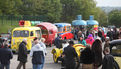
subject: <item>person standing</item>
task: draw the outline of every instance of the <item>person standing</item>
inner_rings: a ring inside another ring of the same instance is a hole
[[[90,46],[86,46],[86,48],[82,51],[80,55],[81,55],[80,58],[80,60],[82,64],[82,69],[93,69],[94,58],[94,54],[90,48]]]
[[[17,67],[17,69],[21,69],[22,65],[23,67],[23,69],[26,69],[27,56],[27,46],[26,48],[27,43],[27,39],[23,39],[23,40],[20,44],[18,50],[18,61],[20,61]]]
[[[78,43],[83,45],[86,46],[86,42],[83,37],[79,37],[81,38],[78,40]]]
[[[30,52],[30,55],[32,58],[33,69],[42,69],[43,61],[41,60],[45,60],[42,58],[44,57],[43,50],[44,50],[42,46],[40,46],[40,44],[37,37],[36,39],[35,37],[34,41],[34,45],[35,44],[32,48]]]
[[[75,64],[75,59],[74,58],[78,56],[74,48],[73,49],[74,42],[73,41],[69,41],[69,45],[65,48],[64,49],[63,55],[65,55],[65,65],[66,69],[75,69],[76,63]]]
[[[62,48],[62,41],[63,41],[61,36],[59,36],[55,39],[54,43],[57,49],[58,47],[59,49]]]
[[[80,29],[76,28],[74,30],[74,39],[77,40],[77,38],[79,30]]]
[[[84,34],[80,31],[78,33],[78,38],[79,40],[81,36],[82,37],[85,38]]]
[[[101,66],[102,62],[102,44],[101,40],[97,39],[96,39],[92,45],[92,52],[93,52],[95,56],[94,57],[94,69],[97,69]]]
[[[110,27],[107,33],[107,35],[110,39],[111,42],[113,39],[113,29],[110,29]]]
[[[105,54],[102,64],[102,69],[120,69],[117,63],[114,59],[112,55],[111,56],[109,47],[105,47],[104,50],[104,54]]]
[[[42,58],[42,65],[41,69],[43,69],[45,61],[45,57],[47,54],[46,45],[44,44],[45,40],[46,39],[42,38],[41,37],[40,46],[43,47],[43,52],[44,56],[42,56],[43,60]]]
[[[0,56],[1,68],[0,69],[5,69],[3,68],[10,69],[10,59],[14,58],[13,57],[13,54],[11,49],[8,48],[8,44],[6,44],[2,47],[4,48],[0,48]]]

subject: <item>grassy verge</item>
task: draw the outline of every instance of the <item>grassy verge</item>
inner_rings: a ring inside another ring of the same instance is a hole
[[[0,33],[8,33],[8,31],[13,29],[14,28],[18,26],[18,21],[11,21],[13,22],[9,21],[7,21],[3,23],[1,21],[0,24]]]

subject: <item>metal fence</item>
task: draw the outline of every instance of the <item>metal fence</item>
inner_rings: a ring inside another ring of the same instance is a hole
[[[37,16],[32,16],[26,15],[22,16],[20,15],[16,16],[10,15],[0,15],[0,25],[7,25],[5,24],[10,25],[18,25],[18,23],[20,20],[24,20],[35,21],[49,21],[46,19],[49,19],[45,16],[41,16],[43,15]]]

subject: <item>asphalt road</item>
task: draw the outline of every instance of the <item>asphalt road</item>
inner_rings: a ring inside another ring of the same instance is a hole
[[[45,58],[45,62],[44,69],[61,69],[61,65],[60,62],[57,64],[56,65],[53,61],[53,55],[51,54],[51,50],[55,47],[47,47],[47,52],[48,52],[46,57]],[[16,68],[19,63],[17,60],[17,55],[15,53],[14,56],[12,60],[11,59],[10,69],[16,69]],[[32,69],[31,57],[30,57],[28,53],[28,62],[26,64],[26,69]],[[23,68],[22,67],[22,69],[23,69]]]

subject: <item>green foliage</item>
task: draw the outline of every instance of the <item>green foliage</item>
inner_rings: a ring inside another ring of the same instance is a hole
[[[41,13],[39,14],[47,16],[50,23],[51,22],[59,22],[60,20],[62,10],[62,6],[60,2],[60,0],[45,0],[42,5],[43,5],[41,11]]]
[[[100,22],[102,26],[103,25],[107,24],[106,15],[100,8],[96,7],[96,3],[95,0],[0,0],[0,15],[16,15],[14,16],[19,15],[20,15],[24,16],[22,15],[38,16],[42,15],[43,16],[47,17],[47,20],[45,21],[54,22],[71,22],[75,19],[77,15],[82,15],[84,20],[88,20],[89,19],[89,15],[94,15],[95,19],[99,21],[99,24]]]
[[[116,25],[114,26],[120,27],[121,25],[121,11],[115,10],[111,12],[110,11],[108,18],[109,16],[109,23],[112,25]]]
[[[100,26],[107,26],[108,24],[107,18],[107,14],[98,7],[94,10],[96,10],[94,15],[96,20],[98,21]]]
[[[69,0],[71,1],[65,0],[61,0],[62,5],[63,3],[63,7],[62,20],[65,21],[70,22],[75,19],[76,15],[82,14],[80,15],[82,15],[84,20],[88,20],[89,19],[89,15],[94,15],[95,13],[96,8],[95,10],[96,6],[96,5],[95,1],[91,0]]]
[[[15,11],[14,8],[14,4],[15,4],[14,0],[0,0],[0,13],[3,14],[11,14]]]

